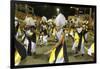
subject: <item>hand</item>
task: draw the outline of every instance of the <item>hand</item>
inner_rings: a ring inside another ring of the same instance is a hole
[[[47,55],[51,53],[51,50],[50,50],[46,52],[45,51],[44,55]]]

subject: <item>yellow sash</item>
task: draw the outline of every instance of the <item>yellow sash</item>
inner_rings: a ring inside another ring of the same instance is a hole
[[[50,55],[49,62],[50,63],[54,63],[55,57],[55,53],[56,49],[57,48],[53,49]],[[63,46],[60,50],[59,55],[58,53],[57,59],[63,58]]]
[[[15,56],[15,65],[19,64],[21,60],[21,57],[17,50],[16,49]]]
[[[54,48],[51,53],[50,55],[49,62],[49,63],[53,63],[55,59],[55,52],[56,48]]]

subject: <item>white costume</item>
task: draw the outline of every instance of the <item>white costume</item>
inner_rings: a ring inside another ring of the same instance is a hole
[[[63,49],[63,46],[60,48],[60,50],[59,50],[58,54],[55,54],[55,51],[57,48],[54,48],[52,51],[50,55],[49,63],[64,63],[64,52],[63,51],[64,49]],[[57,31],[56,36],[57,36],[58,42],[61,39],[61,36],[63,32],[63,29],[61,29],[65,25],[66,20],[63,14],[60,13],[60,14],[56,17],[55,22],[57,27],[58,26],[59,30]],[[57,55],[57,58],[55,58],[55,55]],[[56,61],[55,60],[56,60]],[[55,61],[55,62],[54,61]]]
[[[93,53],[94,55],[94,48],[95,50],[94,43],[92,43],[92,44],[88,50],[88,55],[92,56]]]
[[[35,26],[35,22],[37,21],[33,20],[33,18],[31,17],[27,17],[27,15],[24,21],[26,24],[26,26]],[[36,43],[31,41],[31,52],[34,53],[36,48]],[[33,33],[29,30],[27,30],[26,33],[26,35],[31,36]],[[28,45],[27,46],[28,49],[28,46],[29,40],[27,39],[25,39],[24,44]]]
[[[24,21],[26,24],[26,25],[33,26],[31,25],[35,26],[35,22],[32,17],[27,17],[27,15]]]

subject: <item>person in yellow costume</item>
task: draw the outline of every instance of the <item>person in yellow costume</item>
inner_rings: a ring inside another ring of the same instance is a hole
[[[64,37],[65,35],[62,28],[63,28],[65,21],[66,20],[63,14],[61,13],[56,17],[55,21],[56,20],[55,24],[56,22],[56,30],[57,28],[56,36],[58,41],[54,47],[52,49],[45,53],[46,54],[50,53],[49,60],[50,65],[52,63],[67,63],[68,62],[68,58],[67,53],[65,41],[64,39],[66,39]]]
[[[49,63],[64,63],[68,62],[68,59],[66,47],[64,40],[64,34],[59,35],[61,36],[58,42],[59,43],[55,43],[57,44],[48,52],[50,52]]]
[[[14,63],[15,65],[19,65],[22,60],[26,58],[27,54],[26,55],[26,50],[24,46],[21,41],[23,41],[23,40],[25,36],[23,30],[23,29],[25,25],[24,23],[19,23],[18,17],[16,21],[16,17],[15,19],[15,23],[17,21],[18,22],[15,26],[15,30],[14,41],[14,45],[15,43],[14,48],[15,48],[14,57]]]
[[[68,60],[68,58],[64,59],[64,51],[63,53],[64,48],[62,46],[58,53],[56,58],[55,54],[56,56],[55,51],[56,53],[56,48],[53,49],[50,55],[49,61],[50,65],[52,63],[66,63],[66,60]],[[67,54],[66,55],[67,57]]]
[[[74,51],[75,55],[75,56],[80,55],[82,55],[83,56],[85,52],[84,47],[84,33],[85,35],[83,28],[82,29],[81,25],[77,27],[76,26],[76,30],[74,34],[74,43],[72,47],[72,51]]]
[[[85,50],[84,41],[85,29],[83,29],[81,25],[77,28],[76,28],[78,35],[79,36],[77,41],[78,43],[76,53],[76,57],[78,55],[82,55],[82,57],[85,53]]]
[[[74,43],[72,47],[72,51],[76,52],[76,47],[78,46],[79,40],[80,39],[79,36],[77,32],[75,32],[74,37]]]
[[[18,41],[15,39],[14,43],[15,41],[15,47],[13,48],[15,48],[14,61],[15,65],[21,64],[20,63],[21,61],[26,58],[27,54],[25,47]]]

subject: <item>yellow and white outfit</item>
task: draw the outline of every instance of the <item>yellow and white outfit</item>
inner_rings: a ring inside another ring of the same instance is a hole
[[[62,44],[59,46],[58,46],[52,50],[51,55],[50,53],[49,63],[64,63],[64,59],[65,61],[64,56],[65,56],[64,53],[65,55],[64,51],[65,51],[62,45]],[[62,27],[65,25],[66,19],[62,13],[60,13],[56,18],[55,20],[56,26],[58,30],[57,30],[56,35],[58,42],[60,40],[63,33],[63,31]],[[56,54],[55,55],[55,53],[56,53]],[[66,53],[66,55],[67,55],[67,54]]]
[[[63,56],[63,46],[60,49],[59,51],[58,54],[56,54],[57,55],[57,58],[55,58],[55,52],[57,48],[54,48],[51,53],[51,51],[50,58],[49,58],[49,63],[63,63],[64,62],[64,56]],[[62,34],[63,30],[61,29],[59,32],[56,33],[57,37],[58,40],[60,40],[61,37],[61,34]],[[56,61],[55,60],[56,60]],[[54,61],[55,61],[55,62]]]
[[[20,63],[21,59],[21,57],[17,50],[15,52],[15,60],[14,58],[15,65],[18,65]]]
[[[80,38],[77,32],[75,32],[74,41],[75,39],[72,49],[73,51],[77,50],[74,48],[78,47],[79,42]],[[80,45],[81,45],[80,51],[83,55],[85,53],[84,50],[84,37],[82,35],[82,41]]]
[[[36,52],[36,43],[32,41],[31,42],[32,47],[31,45],[31,51],[32,53]],[[26,33],[26,35],[31,36],[34,34],[30,31],[32,30],[27,30]],[[29,43],[29,42],[26,38],[26,42]],[[28,43],[27,45],[27,50],[28,48]],[[25,43],[25,42],[24,41],[24,43]]]
[[[54,48],[51,53],[50,56],[49,61],[50,65],[52,63],[54,63],[55,57],[55,52],[56,48]]]
[[[63,47],[62,46],[57,56],[57,58],[55,58],[55,51],[56,51],[56,48],[53,49],[52,52],[51,51],[50,58],[49,58],[49,63],[51,64],[51,63],[63,63],[64,62]],[[55,60],[56,60],[56,61]],[[54,61],[55,61],[55,62]]]
[[[62,47],[58,55],[55,63],[63,63],[64,61],[63,49],[63,47]]]
[[[72,47],[72,50],[75,51],[75,48],[78,46],[79,40],[80,39],[78,34],[79,33],[75,32],[74,41],[74,43]]]
[[[75,30],[71,29],[69,34],[73,37],[74,37],[74,31]]]
[[[94,55],[94,47],[95,49],[94,44],[93,42],[92,44],[88,50],[88,55],[92,56],[93,53]]]
[[[28,49],[28,45],[29,41],[28,40],[25,36],[25,32],[24,34],[20,29],[19,27],[18,30],[18,31],[16,35],[16,39],[20,42],[24,40],[24,41],[23,44],[27,46],[24,46],[26,50]],[[20,37],[19,38],[19,36],[20,36]],[[24,39],[24,38],[25,38],[26,39]]]

